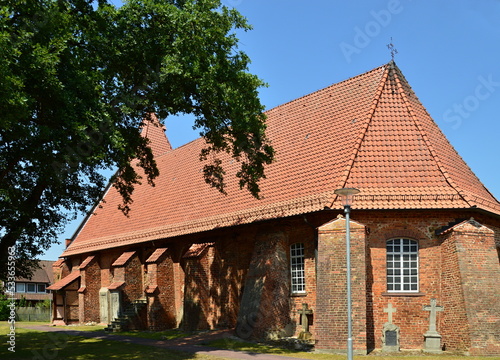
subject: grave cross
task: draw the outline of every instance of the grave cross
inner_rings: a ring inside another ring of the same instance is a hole
[[[303,303],[302,305],[302,309],[300,309],[298,310],[298,314],[301,315],[301,322],[303,327],[303,331],[305,332],[309,332],[309,324],[307,315],[314,313],[312,309],[308,309],[308,307],[307,303]]]
[[[436,316],[438,311],[443,311],[445,307],[436,305],[436,299],[433,298],[430,305],[425,305],[423,309],[426,311],[430,311],[430,316],[429,321],[430,321],[429,325],[429,329],[428,332],[437,332],[436,325]]]
[[[393,313],[397,312],[396,308],[393,308],[391,303],[389,303],[387,308],[383,308],[384,312],[388,313],[388,323],[391,324],[392,324],[393,320]]]

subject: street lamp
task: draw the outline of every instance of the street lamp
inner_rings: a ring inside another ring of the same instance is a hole
[[[334,193],[340,196],[342,200],[342,205],[344,206],[344,210],[346,217],[346,256],[347,278],[347,308],[348,328],[347,351],[347,360],[353,360],[353,350],[352,327],[352,310],[351,287],[351,270],[350,247],[350,210],[352,202],[353,195],[358,194],[360,190],[353,188],[342,188],[334,191]]]

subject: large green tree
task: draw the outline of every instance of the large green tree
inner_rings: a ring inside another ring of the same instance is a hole
[[[161,120],[172,114],[194,114],[196,126],[208,144],[199,157],[213,159],[205,168],[205,180],[224,193],[224,171],[216,157],[219,152],[228,152],[242,163],[237,175],[242,188],[246,188],[257,198],[259,193],[258,181],[264,177],[264,166],[272,161],[273,151],[265,136],[265,119],[257,90],[264,83],[248,71],[249,58],[237,48],[236,29],[250,30],[247,20],[235,10],[226,8],[217,0],[129,0],[118,8],[104,0],[0,0],[0,263],[2,267],[0,278],[5,277],[7,250],[16,244],[17,276],[29,273],[33,260],[51,245],[71,214],[87,211],[99,198],[107,180],[102,174],[102,169],[119,169],[114,184],[123,196],[123,211],[127,213],[134,185],[140,181],[140,177],[130,163],[137,158],[151,184],[159,174],[146,138],[140,136],[139,127],[144,118],[155,112]]]

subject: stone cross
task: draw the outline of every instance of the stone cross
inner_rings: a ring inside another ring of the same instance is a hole
[[[423,309],[425,311],[430,311],[430,316],[429,321],[430,321],[429,325],[429,329],[428,331],[429,333],[433,332],[437,333],[436,322],[436,316],[438,311],[442,311],[444,310],[443,306],[440,306],[436,305],[436,299],[432,298],[431,300],[431,304],[429,305],[425,305]]]
[[[393,313],[397,312],[396,308],[393,308],[391,303],[389,303],[387,308],[383,308],[384,312],[388,313],[388,323],[391,324],[392,324],[393,320]]]
[[[308,309],[308,307],[307,303],[303,303],[302,305],[302,309],[300,309],[298,310],[298,314],[301,315],[301,322],[303,327],[303,331],[305,332],[309,332],[309,323],[307,315],[314,313],[312,309]]]

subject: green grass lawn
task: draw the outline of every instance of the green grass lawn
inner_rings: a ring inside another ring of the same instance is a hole
[[[15,352],[10,352],[8,343],[9,323],[0,321],[0,359],[44,360],[49,359],[89,360],[125,359],[166,360],[228,360],[218,357],[199,355],[195,355],[169,350],[154,347],[107,340],[85,338],[80,336],[73,336],[63,333],[54,333],[38,331],[23,328],[23,326],[44,324],[32,322],[16,322],[16,341]],[[346,360],[346,355],[337,355],[302,352],[266,345],[234,340],[229,338],[218,340],[205,345],[218,348],[257,353],[262,353],[317,360]],[[383,355],[377,354],[366,356],[355,356],[355,360],[433,360],[500,360],[500,356],[490,357],[470,357],[446,354],[440,355],[416,355],[403,353],[399,355]],[[177,330],[169,330],[160,332],[138,331],[116,333],[120,335],[133,336],[152,339],[174,339],[189,335]],[[68,329],[82,331],[101,331],[104,326],[67,326]]]
[[[16,322],[16,327],[20,327],[21,328],[23,327],[35,325],[35,326],[46,325],[56,328],[60,328],[73,330],[78,331],[98,331],[102,330],[107,326],[103,325],[78,325],[56,326],[50,325],[46,322],[28,322],[25,321],[21,322]]]
[[[9,351],[8,336],[10,325],[6,322],[0,322],[0,359],[25,360],[65,359],[72,360],[102,360],[113,359],[162,360],[227,360],[218,357],[195,355],[147,346],[97,339],[90,339],[78,336],[72,336],[62,333],[41,332],[22,328],[27,323],[16,323],[16,329],[15,352]],[[90,329],[89,325],[80,327],[69,327],[73,330]],[[40,325],[40,323],[29,323],[29,325]]]

